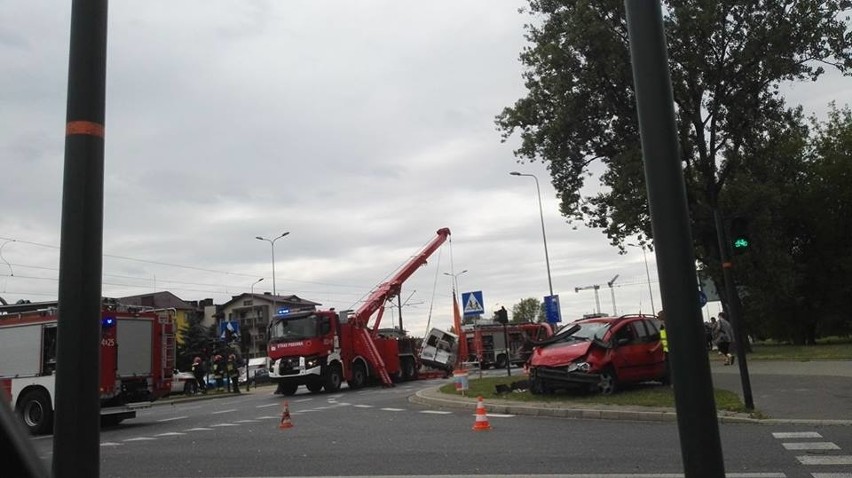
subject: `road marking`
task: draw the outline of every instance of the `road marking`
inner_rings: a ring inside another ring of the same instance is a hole
[[[111,442],[104,442],[99,445],[103,447],[108,446],[119,446],[123,445],[121,443]]]
[[[220,424],[216,424],[210,426],[212,427],[226,427],[239,426],[239,425],[232,423],[222,423]]]
[[[210,428],[198,427],[199,428],[195,428],[184,430],[187,431],[211,431],[214,429]]]
[[[247,419],[245,420],[239,420],[235,422],[237,423],[255,423],[259,420],[253,419]]]
[[[812,473],[812,478],[852,478],[852,473]]]
[[[840,456],[818,456],[808,455],[806,456],[798,456],[796,457],[802,465],[852,465],[852,455]]]
[[[294,400],[294,403],[300,403],[305,402],[312,401],[312,398],[306,398],[304,399]]]
[[[156,438],[146,437],[135,437],[137,438],[132,438],[123,440],[121,440],[125,442],[144,441],[151,441],[156,440]]]
[[[515,417],[515,415],[509,414],[485,413],[487,417],[500,418],[508,418]],[[472,414],[471,416],[476,416],[476,414]]]
[[[373,406],[372,405],[358,404],[357,404],[353,406],[357,408],[373,408]]]
[[[816,432],[778,432],[772,434],[774,438],[781,439],[786,439],[809,438],[823,438],[820,434]]]
[[[281,417],[273,416],[262,416],[255,419],[260,420],[277,419]]]
[[[225,410],[214,412],[211,413],[213,414],[221,414],[238,411],[235,409],[227,409],[229,410]]]
[[[167,422],[182,419],[188,418],[188,416],[178,416],[180,417],[175,417],[157,420],[157,422]]]
[[[164,433],[155,435],[156,436],[176,436],[185,435],[185,433],[179,432],[166,432],[168,433]]]
[[[426,414],[431,414],[448,415],[453,413],[454,412],[446,411],[427,410],[423,410],[419,413]]]
[[[280,406],[280,405],[276,403],[272,403],[272,404],[259,405],[255,407],[258,408],[264,408],[271,407]]]
[[[841,448],[834,443],[830,442],[801,442],[797,443],[783,443],[784,448],[788,450],[838,450]]]
[[[397,412],[405,411],[405,409],[397,408],[381,408],[380,410],[384,411],[388,411]]]

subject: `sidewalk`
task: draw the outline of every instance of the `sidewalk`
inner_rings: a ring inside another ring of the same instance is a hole
[[[752,395],[755,407],[765,418],[753,418],[747,414],[718,411],[718,419],[720,423],[840,425],[852,426],[852,361],[821,361],[799,362],[775,361],[756,361],[748,364]],[[673,408],[632,407],[544,402],[520,402],[500,398],[486,400],[487,411],[494,413],[571,418],[645,421],[674,421],[678,418]],[[410,398],[411,402],[431,407],[475,410],[477,398],[441,393],[436,386],[419,392]],[[710,366],[715,387],[737,393],[741,399],[743,395],[738,366],[728,367],[714,361]]]

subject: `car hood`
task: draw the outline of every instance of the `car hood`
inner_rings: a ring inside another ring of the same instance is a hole
[[[547,346],[535,348],[530,359],[531,366],[564,366],[587,354],[593,342],[589,341],[574,341],[570,342],[552,344]]]

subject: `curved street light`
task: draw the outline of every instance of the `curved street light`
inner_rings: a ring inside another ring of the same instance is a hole
[[[513,176],[524,176],[533,178],[535,180],[538,198],[540,213],[542,234],[543,238],[547,271],[550,296],[553,297],[553,292],[548,252],[547,245],[543,212],[539,182],[536,176],[532,174],[527,174],[516,171],[508,173]]]

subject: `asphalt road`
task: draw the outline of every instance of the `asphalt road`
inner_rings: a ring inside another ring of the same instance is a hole
[[[682,473],[677,423],[586,420],[490,414],[488,418],[492,431],[473,432],[474,417],[470,411],[431,409],[410,403],[407,398],[423,387],[435,387],[445,381],[411,382],[391,389],[372,388],[315,395],[302,392],[288,400],[293,428],[279,429],[283,398],[272,394],[272,388],[263,388],[238,396],[161,405],[142,411],[138,418],[101,433],[101,476],[120,477],[166,477],[189,476],[222,477],[277,476],[482,475],[605,477],[675,477]],[[817,478],[852,478],[852,426],[721,424],[720,429],[727,476],[762,478],[810,477]],[[47,437],[33,439],[40,456],[50,464],[52,441]]]

